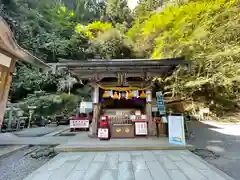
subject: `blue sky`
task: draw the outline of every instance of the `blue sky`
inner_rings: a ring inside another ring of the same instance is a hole
[[[138,0],[128,0],[128,4],[131,10],[132,9],[137,5]]]

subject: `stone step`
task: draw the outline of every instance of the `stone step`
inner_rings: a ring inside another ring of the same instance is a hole
[[[92,146],[81,144],[77,145],[75,144],[73,145],[60,145],[55,147],[54,150],[57,152],[84,152],[89,151],[87,152],[93,151],[91,152],[98,151],[137,151],[156,150],[194,150],[195,148],[194,146],[190,145],[184,145],[186,146],[178,145],[155,145],[132,145],[133,146],[127,145],[96,145],[96,144]]]

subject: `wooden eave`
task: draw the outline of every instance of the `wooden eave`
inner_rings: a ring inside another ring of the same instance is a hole
[[[105,60],[101,59],[83,60],[71,60],[59,59],[59,63],[54,63],[59,67],[79,68],[88,67],[86,68],[93,67],[126,67],[133,66],[137,67],[146,66],[168,66],[184,64],[187,65],[190,63],[183,58],[185,57],[178,57],[178,58],[158,59],[119,59]]]
[[[5,21],[1,16],[0,19],[0,53],[4,54],[6,56],[11,58],[12,59],[18,60],[29,63],[36,67],[43,69],[44,69],[51,67],[36,57],[32,55],[27,51],[20,47],[16,42],[13,36],[12,32],[9,27]],[[8,61],[6,60],[0,59],[0,65],[5,65],[6,63],[2,61]]]
[[[127,77],[142,77],[144,73],[146,76],[150,76],[167,75],[171,74],[175,68],[179,65],[188,65],[189,63],[187,60],[186,62],[182,56],[178,58],[160,59],[156,60],[148,59],[124,59],[100,60],[96,59],[88,60],[69,60],[59,59],[59,63],[53,63],[48,65],[54,66],[57,68],[68,68],[73,74],[77,76],[81,79],[88,79],[93,76],[97,75],[107,77],[116,77],[117,73],[127,73]]]

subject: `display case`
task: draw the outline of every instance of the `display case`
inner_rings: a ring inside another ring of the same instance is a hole
[[[109,120],[111,135],[112,138],[132,138],[139,135],[146,135],[148,134],[147,127],[147,122],[146,115],[141,112],[140,110],[134,109],[105,109],[104,113],[107,117],[108,115]]]

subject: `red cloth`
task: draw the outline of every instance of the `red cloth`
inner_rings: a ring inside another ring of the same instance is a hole
[[[107,121],[103,120],[105,121],[101,121],[100,124],[100,128],[108,128],[108,124]]]
[[[109,122],[108,121],[109,119],[107,115],[104,120],[100,121],[100,125],[99,123],[100,128],[109,128]]]

